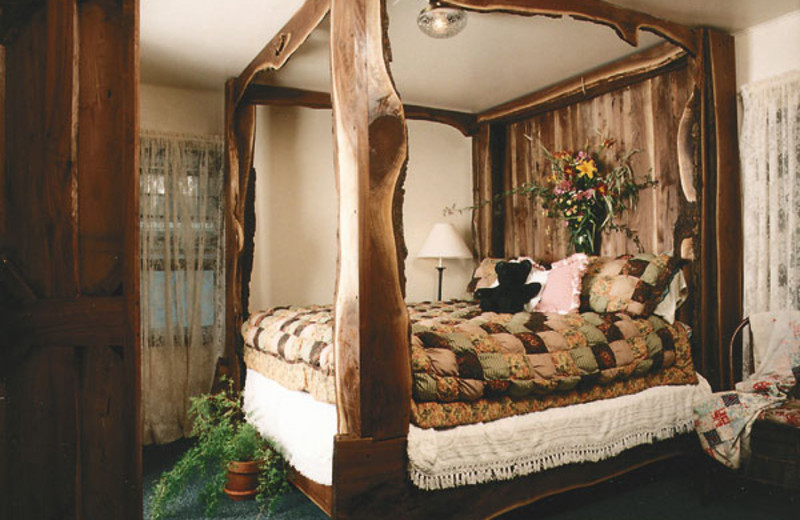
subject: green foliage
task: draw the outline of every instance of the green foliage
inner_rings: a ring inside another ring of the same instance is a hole
[[[274,511],[275,507],[282,496],[289,490],[290,486],[287,476],[289,467],[286,461],[277,449],[271,442],[267,441],[261,445],[257,454],[257,458],[262,461],[262,471],[259,476],[258,494],[256,498],[262,510]]]
[[[205,394],[192,399],[189,414],[193,421],[192,435],[197,438],[196,442],[178,461],[172,469],[164,473],[155,487],[151,502],[151,520],[158,520],[170,516],[170,503],[181,495],[190,480],[199,476],[207,479],[199,496],[206,506],[206,515],[212,516],[223,496],[227,477],[227,463],[234,460],[241,461],[264,460],[264,471],[260,478],[258,501],[272,509],[282,494],[289,489],[287,478],[288,466],[280,454],[267,440],[263,439],[252,425],[244,421],[240,398],[233,390],[231,380],[225,379],[226,389],[216,394]]]
[[[648,176],[637,180],[629,161],[639,150],[614,152],[615,140],[604,137],[597,150],[590,150],[588,142],[584,150],[552,153],[542,146],[551,174],[539,180],[526,182],[466,209],[476,209],[486,205],[499,203],[509,197],[519,195],[537,201],[548,217],[559,220],[569,232],[570,251],[596,254],[599,247],[597,240],[601,232],[622,232],[635,243],[640,252],[643,248],[636,232],[619,220],[625,213],[636,208],[640,191],[656,186],[657,182]],[[445,214],[461,210],[446,207]]]

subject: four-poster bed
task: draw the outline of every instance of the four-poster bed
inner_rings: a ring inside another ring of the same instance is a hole
[[[332,486],[324,486],[297,474],[295,483],[333,518],[485,518],[551,494],[591,484],[691,449],[693,440],[684,436],[627,450],[618,456],[595,463],[564,466],[512,480],[431,492],[414,488],[406,473],[406,447],[411,409],[410,324],[404,296],[402,205],[407,149],[405,118],[412,116],[451,123],[473,138],[475,198],[480,201],[531,175],[521,164],[532,164],[519,144],[535,123],[543,144],[575,143],[586,133],[569,122],[573,108],[579,123],[591,121],[581,103],[604,98],[612,108],[636,95],[635,85],[646,85],[651,158],[657,178],[666,162],[680,163],[681,168],[667,168],[653,213],[635,223],[652,237],[650,247],[668,247],[690,262],[687,272],[693,295],[683,314],[693,330],[692,349],[696,367],[717,386],[724,377],[724,344],[738,321],[740,305],[740,197],[736,159],[733,48],[731,37],[709,29],[691,29],[599,1],[469,0],[446,2],[473,11],[499,11],[524,15],[571,16],[612,27],[623,40],[635,45],[638,29],[652,31],[671,42],[540,92],[474,115],[403,106],[388,71],[385,5],[377,0],[309,0],[242,73],[226,85],[227,216],[227,368],[236,381],[241,381],[241,349],[237,335],[246,314],[253,245],[252,198],[255,104],[268,103],[333,108],[336,168],[339,198],[339,248],[334,320],[335,395],[338,430],[334,445]],[[254,82],[263,71],[279,70],[331,10],[332,95],[266,87]],[[541,249],[544,238],[521,223],[528,215],[523,207],[476,210],[474,228],[478,256],[558,255],[558,236]],[[569,140],[546,128],[570,129]],[[657,143],[658,137],[675,135],[672,143]],[[618,252],[614,243],[604,246],[605,252]],[[626,111],[621,121],[636,119]],[[551,113],[558,124],[546,122]]]

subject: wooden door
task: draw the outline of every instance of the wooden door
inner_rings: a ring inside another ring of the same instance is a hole
[[[0,215],[0,325],[0,428],[3,432],[0,447],[0,519],[111,519],[142,518],[139,391],[138,163],[137,159],[138,111],[138,0],[48,0],[30,3],[12,32],[5,32],[4,99],[5,132]],[[0,27],[10,26],[8,17],[0,22]]]

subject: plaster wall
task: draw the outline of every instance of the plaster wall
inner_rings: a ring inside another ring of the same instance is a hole
[[[140,84],[140,126],[142,130],[149,130],[162,132],[204,135],[222,135],[224,131],[224,95],[222,91],[185,89],[148,84]]]
[[[734,34],[735,44],[737,75],[737,88],[752,82],[769,78],[793,70],[800,70],[800,9],[761,24],[746,29]]]
[[[333,156],[331,110],[277,107],[259,107],[257,121],[255,163],[256,172],[256,243],[250,305],[250,309],[289,304],[332,303],[335,289],[337,249],[337,202]],[[443,220],[452,222],[470,245],[470,213],[444,218],[442,212],[445,206],[455,204],[460,207],[471,204],[471,141],[452,128],[436,123],[409,121],[409,160],[404,211],[404,231],[409,254],[406,264],[408,302],[436,298],[436,261],[415,258],[434,222]],[[474,265],[471,259],[446,261],[444,298],[463,297]]]

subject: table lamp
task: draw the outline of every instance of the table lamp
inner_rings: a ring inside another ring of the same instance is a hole
[[[467,246],[452,224],[448,223],[436,223],[431,230],[427,238],[417,256],[420,258],[438,258],[438,265],[436,268],[438,271],[438,300],[442,301],[442,283],[444,267],[443,262],[443,258],[473,258],[472,253]]]

